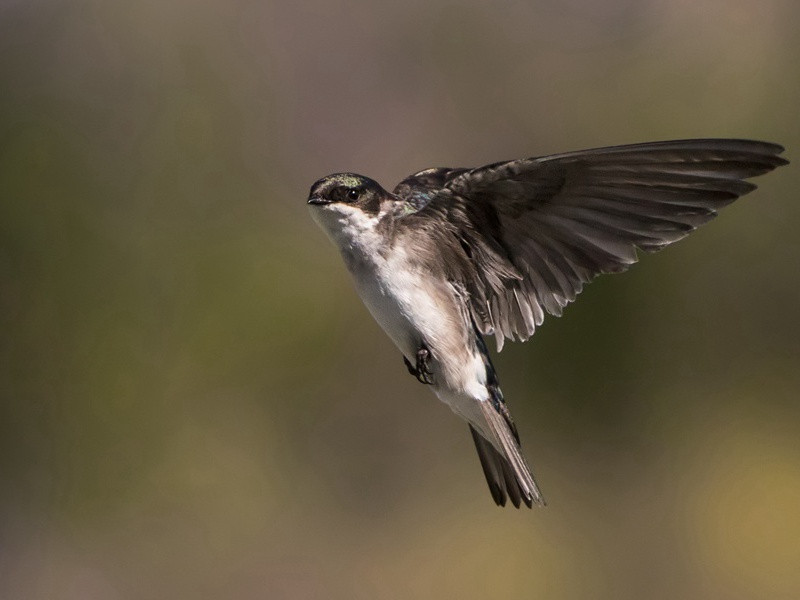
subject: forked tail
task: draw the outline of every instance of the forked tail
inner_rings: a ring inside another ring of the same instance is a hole
[[[490,401],[481,403],[485,429],[494,439],[488,440],[470,424],[470,429],[489,489],[496,504],[504,506],[508,497],[517,509],[523,501],[529,508],[534,504],[545,505],[544,499],[530,469],[521,453],[518,433],[505,403],[496,373],[491,362],[486,346],[479,332],[476,331],[478,346],[486,368],[487,382],[486,386],[490,396]]]

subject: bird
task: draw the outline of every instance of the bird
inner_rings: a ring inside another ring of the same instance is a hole
[[[307,201],[313,218],[338,249],[360,297],[373,317],[399,350],[408,371],[467,423],[493,500],[498,506],[545,505],[544,497],[521,450],[519,434],[503,396],[484,336],[494,336],[498,353],[506,340],[527,341],[548,315],[558,316],[596,275],[623,272],[637,261],[639,251],[657,252],[714,218],[719,210],[757,187],[748,180],[788,163],[779,144],[741,139],[689,139],[612,146],[494,163],[475,168],[429,168],[404,178],[390,193],[369,177],[353,173],[335,173],[313,183]]]

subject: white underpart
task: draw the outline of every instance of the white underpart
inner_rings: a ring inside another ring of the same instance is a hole
[[[428,273],[413,269],[405,249],[400,244],[384,256],[380,251],[386,243],[376,229],[382,215],[372,216],[353,206],[340,204],[312,207],[312,215],[340,250],[353,277],[358,294],[375,319],[409,361],[414,365],[420,342],[424,339],[434,358],[430,365],[435,381],[433,388],[436,395],[460,416],[476,426],[485,437],[494,442],[496,437],[488,430],[479,403],[488,400],[485,364],[472,343],[473,333],[462,306],[463,301],[448,282],[436,280]]]

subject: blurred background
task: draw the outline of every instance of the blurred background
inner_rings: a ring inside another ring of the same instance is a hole
[[[411,172],[430,166],[465,166],[604,145],[689,137],[749,137],[781,142],[796,166],[800,144],[800,4],[789,0],[613,0],[339,2],[1,0],[0,19],[0,599],[309,599],[313,598],[784,599],[800,597],[800,351],[797,171],[793,164],[757,181],[760,188],[701,231],[621,275],[593,282],[562,319],[550,318],[528,345],[510,344],[496,360],[505,393],[550,506],[538,511],[495,508],[465,426],[407,373],[399,355],[359,302],[339,256],[308,216],[305,201],[311,182],[331,172],[353,169],[391,186]]]

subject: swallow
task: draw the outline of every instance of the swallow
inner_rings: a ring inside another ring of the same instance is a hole
[[[405,178],[390,193],[368,177],[349,172],[330,175],[314,182],[307,200],[313,217],[338,249],[365,306],[400,351],[407,370],[468,424],[488,486],[496,505],[544,505],[544,497],[521,451],[519,434],[507,406],[483,336],[494,336],[498,352],[506,340],[527,341],[548,314],[558,316],[598,274],[623,272],[637,260],[637,251],[655,252],[679,240],[715,217],[718,210],[757,187],[747,180],[786,164],[781,146],[767,142],[731,139],[695,139],[616,146],[499,162],[476,168],[429,168]]]

